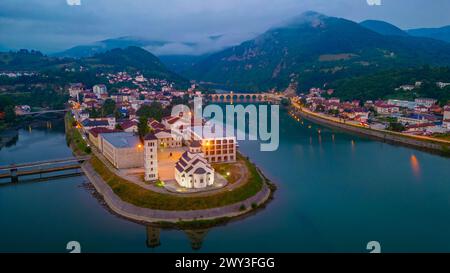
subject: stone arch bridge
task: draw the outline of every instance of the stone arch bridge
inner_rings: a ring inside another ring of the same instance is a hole
[[[272,93],[235,93],[231,92],[233,93],[227,93],[211,94],[207,95],[207,97],[210,101],[215,102],[275,102],[280,100],[281,98],[280,96]]]

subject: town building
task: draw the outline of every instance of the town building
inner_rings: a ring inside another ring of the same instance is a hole
[[[374,106],[375,110],[378,114],[384,115],[388,115],[399,112],[399,107],[395,105],[387,104],[383,102],[376,102]]]
[[[387,103],[387,104],[392,105],[394,105],[402,108],[413,109],[417,106],[417,103],[412,101],[401,100],[393,99],[389,99]]]
[[[416,85],[401,85],[400,87],[395,90],[399,90],[402,89],[404,91],[411,91],[415,89],[416,87]]]
[[[157,130],[163,130],[167,128],[162,124],[156,120],[154,119],[150,119],[148,122],[148,124],[149,128],[156,131]]]
[[[68,87],[70,97],[75,98],[79,101],[79,95],[84,89],[84,85],[81,83],[73,83],[69,85],[69,89]]]
[[[436,85],[441,89],[443,89],[447,87],[448,86],[450,86],[450,83],[441,82],[437,82]]]
[[[116,123],[115,118],[113,117],[109,117],[107,118],[89,119],[84,119],[81,123],[81,124],[85,130],[89,130],[96,127],[104,127],[110,129],[115,129]]]
[[[154,133],[154,134],[158,141],[158,148],[175,148],[182,147],[182,137],[174,134],[172,134],[170,130],[159,130]]]
[[[448,105],[444,107],[443,123],[443,127],[449,130],[450,130],[450,105]]]
[[[397,117],[398,122],[402,123],[404,125],[411,125],[420,124],[431,123],[435,123],[439,121],[435,116],[427,114],[422,114],[412,113],[412,114],[404,116],[401,116]]]
[[[143,146],[138,136],[137,136],[132,133],[122,132],[114,133],[100,134],[101,139],[100,142],[102,146],[101,150],[103,154],[111,163],[115,168],[119,169],[136,168],[143,167],[144,165]]]
[[[186,134],[187,139],[194,141],[198,141],[201,145],[202,152],[204,153],[206,159],[211,163],[234,162],[236,161],[236,148],[237,144],[235,136],[227,136],[227,135],[224,129],[221,135],[216,131],[209,128],[205,129],[208,125],[203,126],[196,126],[188,128]],[[202,133],[207,132],[209,133]]]
[[[416,99],[415,100],[415,101],[417,104],[425,106],[429,108],[433,105],[437,103],[437,100],[436,99],[428,98],[418,98]]]
[[[94,85],[93,88],[93,93],[98,97],[96,98],[100,98],[103,95],[107,94],[107,89],[106,85],[102,84],[97,84],[99,85]]]
[[[93,143],[101,152],[102,150],[102,146],[101,142],[102,138],[98,136],[100,136],[100,134],[104,134],[111,133],[119,132],[119,130],[113,130],[103,127],[97,127],[90,129],[88,132],[88,137],[92,144]]]
[[[125,131],[123,132],[137,133],[138,131],[138,122],[137,122],[133,120],[127,120],[121,123],[120,124],[121,128]]]
[[[415,124],[407,125],[405,128],[405,133],[424,133],[432,129],[437,126],[433,123],[422,123],[420,124]]]
[[[14,111],[15,109],[15,114],[19,116],[19,115],[23,115],[31,112],[31,107],[28,105],[16,105]]]
[[[205,188],[214,184],[214,170],[207,160],[202,152],[202,146],[199,141],[193,141],[190,146],[188,151],[183,154],[178,161],[175,166],[175,179],[180,186],[187,188],[193,188],[198,189]]]

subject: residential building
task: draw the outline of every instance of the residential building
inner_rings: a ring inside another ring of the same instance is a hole
[[[437,100],[436,99],[426,98],[418,98],[416,99],[415,100],[415,101],[417,104],[425,106],[429,108],[433,105],[437,103]]]
[[[125,131],[123,132],[137,133],[138,131],[138,122],[137,122],[133,120],[126,120],[120,124],[121,128]]]
[[[154,133],[155,136],[158,140],[158,148],[175,148],[182,147],[182,138],[181,136],[172,134],[170,130],[159,130]]]
[[[405,91],[410,91],[415,89],[417,87],[414,85],[401,85],[400,87],[395,90],[403,89],[401,90]]]
[[[85,130],[89,130],[96,127],[104,127],[110,129],[115,129],[116,123],[115,118],[113,117],[109,117],[107,118],[89,119],[84,119],[81,123],[81,124]]]
[[[163,130],[167,128],[162,124],[156,120],[154,119],[150,119],[148,122],[148,127],[149,125],[150,129],[155,130]]]
[[[428,131],[426,130],[433,128],[437,126],[433,123],[422,123],[420,124],[414,124],[408,125],[404,128],[406,129],[405,132],[408,133],[423,133]]]
[[[435,84],[441,89],[446,88],[444,87],[450,86],[450,83],[438,82]]]
[[[403,100],[389,99],[387,103],[387,104],[392,105],[394,105],[403,108],[407,108],[412,110],[413,109],[417,106],[417,104],[416,102]]]
[[[31,107],[28,105],[17,105],[19,106],[15,106],[15,114],[19,116],[19,115],[23,115],[31,112]]]
[[[100,98],[102,95],[107,94],[107,89],[106,85],[102,84],[97,84],[99,85],[94,85],[93,88],[93,93],[98,97],[96,98]]]
[[[79,101],[79,95],[84,89],[84,85],[81,83],[73,83],[69,85],[69,89],[68,87],[70,97],[75,98]]]
[[[376,102],[374,108],[375,106],[375,111],[379,114],[383,115],[387,115],[400,112],[399,111],[399,107],[394,105],[383,103],[385,102]]]
[[[450,105],[448,105],[444,107],[443,123],[443,127],[444,127],[449,130],[450,130]]]

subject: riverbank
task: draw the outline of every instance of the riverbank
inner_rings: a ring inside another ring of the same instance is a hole
[[[401,133],[385,130],[380,130],[357,125],[340,121],[334,119],[308,110],[298,105],[293,104],[291,107],[294,112],[300,116],[308,120],[321,125],[346,131],[369,137],[386,142],[404,145],[426,151],[437,153],[444,156],[450,156],[450,141],[436,139],[428,137],[408,135]]]
[[[264,205],[269,200],[272,195],[274,188],[266,178],[261,175],[259,171],[255,169],[261,182],[261,189],[254,194],[242,200],[235,201],[231,204],[215,207],[210,206],[217,205],[230,200],[223,196],[212,195],[208,197],[180,197],[160,194],[143,189],[138,189],[139,187],[120,178],[111,173],[105,168],[99,172],[98,168],[101,167],[101,161],[83,163],[82,169],[99,194],[101,195],[104,201],[113,212],[130,220],[148,223],[164,223],[179,224],[185,226],[189,222],[194,225],[200,225],[203,220],[210,224],[214,222],[223,223],[230,220],[235,217],[244,215]],[[131,187],[136,195],[134,200],[126,198]],[[227,194],[236,194],[237,198],[242,195],[235,191],[228,192]],[[145,202],[140,202],[144,200],[148,200]]]

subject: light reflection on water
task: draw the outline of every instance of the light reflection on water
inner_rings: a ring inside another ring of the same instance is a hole
[[[420,173],[421,173],[419,160],[417,158],[413,153],[410,158],[410,162],[412,170],[413,173],[416,178],[420,178]]]

